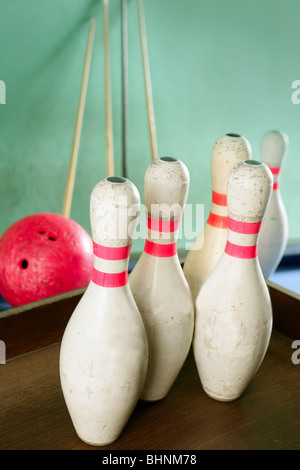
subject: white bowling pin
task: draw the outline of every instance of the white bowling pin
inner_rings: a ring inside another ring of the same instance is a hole
[[[263,273],[266,279],[270,278],[277,268],[284,254],[288,240],[288,219],[286,211],[279,188],[279,183],[282,167],[287,153],[288,145],[288,136],[282,132],[272,131],[264,135],[261,144],[261,161],[268,165],[273,175],[274,180],[273,189],[269,205],[264,218],[258,242],[258,256]]]
[[[130,287],[144,322],[147,334],[149,347],[149,362],[147,376],[141,397],[144,401],[155,401],[164,398],[168,393],[183,366],[191,345],[194,325],[194,309],[190,291],[182,270],[177,252],[177,241],[178,231],[189,189],[189,173],[185,165],[179,160],[169,157],[163,157],[153,161],[146,171],[144,182],[144,191],[148,230],[144,250],[141,255],[129,278]]]
[[[63,393],[73,424],[78,435],[83,441],[93,445],[106,445],[116,440],[125,426],[140,396],[146,376],[148,356],[148,345],[144,325],[128,284],[128,263],[132,241],[138,220],[137,211],[140,207],[139,193],[134,185],[125,178],[109,177],[96,185],[92,192],[90,200],[90,214],[94,252],[94,267],[91,281],[69,320],[63,336],[60,353],[60,376]]]
[[[227,198],[228,206],[228,238],[224,253],[209,277],[203,285],[196,300],[195,323],[195,332],[193,342],[193,348],[196,365],[203,388],[208,395],[216,400],[231,401],[239,398],[253,378],[261,363],[268,348],[272,327],[272,308],[268,289],[259,264],[257,254],[257,240],[261,224],[272,190],[272,175],[266,164],[253,160],[247,160],[237,164],[229,174]]]
[[[242,136],[235,134],[226,134],[217,139],[213,147],[211,157],[212,197],[211,211],[202,231],[197,237],[192,247],[188,253],[184,265],[184,273],[190,287],[194,303],[201,287],[219,260],[224,251],[227,239],[227,181],[229,173],[233,166],[239,162],[251,158],[251,147],[248,141]]]

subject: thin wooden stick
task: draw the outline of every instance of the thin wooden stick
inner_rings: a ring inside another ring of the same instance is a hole
[[[128,91],[128,57],[127,44],[128,40],[127,25],[127,0],[122,0],[122,86],[122,117],[123,115],[122,124],[122,136],[123,150],[122,154],[123,174],[124,177],[127,178],[127,113]]]
[[[74,133],[73,144],[69,168],[63,205],[62,214],[66,217],[70,217],[71,208],[74,188],[76,169],[78,157],[83,119],[86,97],[87,88],[89,76],[92,52],[95,32],[95,18],[92,18],[90,24],[89,33],[84,66],[82,80],[80,95],[77,114],[75,129]]]
[[[105,72],[106,104],[106,169],[107,177],[114,176],[114,166],[113,143],[113,137],[112,114],[111,94],[110,77],[110,66],[109,43],[109,9],[108,0],[103,0],[103,9],[104,31],[104,44],[105,66]]]
[[[147,102],[148,116],[148,120],[150,136],[151,148],[152,156],[152,160],[158,158],[158,155],[155,122],[153,102],[149,62],[146,32],[142,0],[138,0],[139,14],[140,31],[142,47],[143,60],[145,81]]]

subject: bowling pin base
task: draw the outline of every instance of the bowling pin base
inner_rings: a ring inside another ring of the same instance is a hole
[[[141,395],[140,400],[140,401],[147,402],[152,403],[150,402],[155,402],[160,401],[167,397],[168,393],[165,394],[161,396],[153,397],[150,398],[146,397],[142,397]]]
[[[241,397],[242,393],[237,395],[233,395],[228,397],[225,397],[221,395],[216,394],[208,390],[203,387],[203,389],[207,396],[217,401],[226,402],[232,402],[237,400]]]
[[[118,436],[115,438],[106,442],[101,443],[99,442],[95,442],[82,438],[77,432],[77,436],[81,439],[80,440],[89,445],[96,447],[101,447],[109,445],[115,442],[121,436]]]

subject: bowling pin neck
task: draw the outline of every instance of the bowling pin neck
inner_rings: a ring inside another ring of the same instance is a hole
[[[207,222],[209,225],[216,228],[227,229],[228,220],[227,213],[227,193],[217,193],[216,191],[212,191],[212,201],[210,213]]]
[[[180,224],[180,220],[168,220],[156,219],[148,215],[147,220],[147,233],[145,245],[144,250],[147,254],[158,257],[164,257],[162,258],[171,257],[177,255],[177,236]]]
[[[270,169],[273,175],[273,190],[278,190],[282,167],[287,154],[288,146],[288,138],[286,134],[282,132],[276,131],[272,131],[265,134],[262,139],[261,146],[261,159]]]
[[[92,282],[99,286],[110,288],[121,287],[128,284],[128,265],[131,247],[138,220],[140,208],[140,199],[138,191],[134,185],[127,179],[119,177],[109,177],[99,182],[92,191],[90,202],[90,213],[93,243],[94,259],[94,266],[92,276]]]
[[[273,191],[278,191],[279,189],[279,184],[281,172],[281,167],[273,167],[269,166],[269,168],[273,176]]]
[[[157,219],[151,216],[147,216],[147,239],[153,242],[166,244],[176,242],[180,225],[181,220],[167,220]]]
[[[155,256],[161,257],[165,257],[174,256],[177,252],[177,240],[178,232],[180,224],[180,220],[169,220],[155,219],[147,216],[147,228],[145,246],[144,251]]]
[[[249,142],[243,137],[238,134],[231,133],[222,136],[216,140],[212,150],[211,159],[212,191],[212,200],[210,213],[207,222],[207,224],[218,229],[227,229],[227,182],[229,174],[234,165],[243,160],[251,158],[251,148]]]
[[[106,247],[93,242],[94,256],[94,266],[92,276],[92,281],[99,286],[112,288],[113,287],[122,287],[128,283],[128,267],[131,245],[118,247]]]
[[[263,218],[270,200],[273,182],[271,173],[267,166],[263,163],[252,160],[246,160],[236,165],[230,173],[228,180],[228,190],[227,194],[228,212],[228,237],[225,252],[227,255],[242,259],[249,259],[257,257],[257,242]]]
[[[289,140],[287,135],[285,133],[277,131],[272,131],[265,134],[262,139],[261,144],[261,161],[265,163],[270,169],[274,168],[274,172],[271,170],[273,174],[277,174],[275,169],[281,169],[287,154]]]
[[[232,219],[233,218],[228,217],[228,234],[227,243],[225,249],[225,253],[230,256],[241,259],[251,259],[257,257],[257,245],[258,237],[260,230],[261,226],[261,222],[244,222]]]
[[[184,208],[188,194],[189,186],[189,173],[185,165],[180,160],[170,157],[163,157],[152,162],[148,167],[145,174],[144,185],[144,196],[147,215],[147,238],[145,243],[144,252],[152,256],[164,258],[169,258],[177,256],[177,235]]]

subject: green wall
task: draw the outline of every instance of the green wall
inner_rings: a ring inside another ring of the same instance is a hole
[[[288,211],[291,243],[300,238],[299,191],[300,106],[292,103],[292,81],[300,79],[299,60],[299,28],[300,0],[184,0],[144,0],[144,6],[159,154],[181,158],[190,170],[191,182],[188,203],[203,204],[205,217],[209,214],[211,200],[210,155],[214,141],[221,135],[228,132],[240,133],[250,141],[255,159],[259,159],[260,140],[265,132],[274,129],[285,130],[291,141],[281,180],[281,192]],[[0,0],[0,79],[6,84],[6,104],[0,104],[0,234],[15,221],[27,215],[42,212],[61,212],[72,144],[90,17],[97,17],[96,31],[77,170],[71,216],[90,233],[89,208],[90,193],[97,182],[106,176],[104,51],[103,40],[103,13],[101,0]],[[137,0],[128,0],[128,78],[129,82],[128,125],[128,177],[138,186],[143,202],[143,177],[151,158],[138,14]],[[111,71],[115,168],[117,174],[121,174],[122,162],[121,0],[111,0],[109,4]],[[142,249],[144,240],[136,240],[133,251]],[[180,248],[186,240],[179,240]]]

